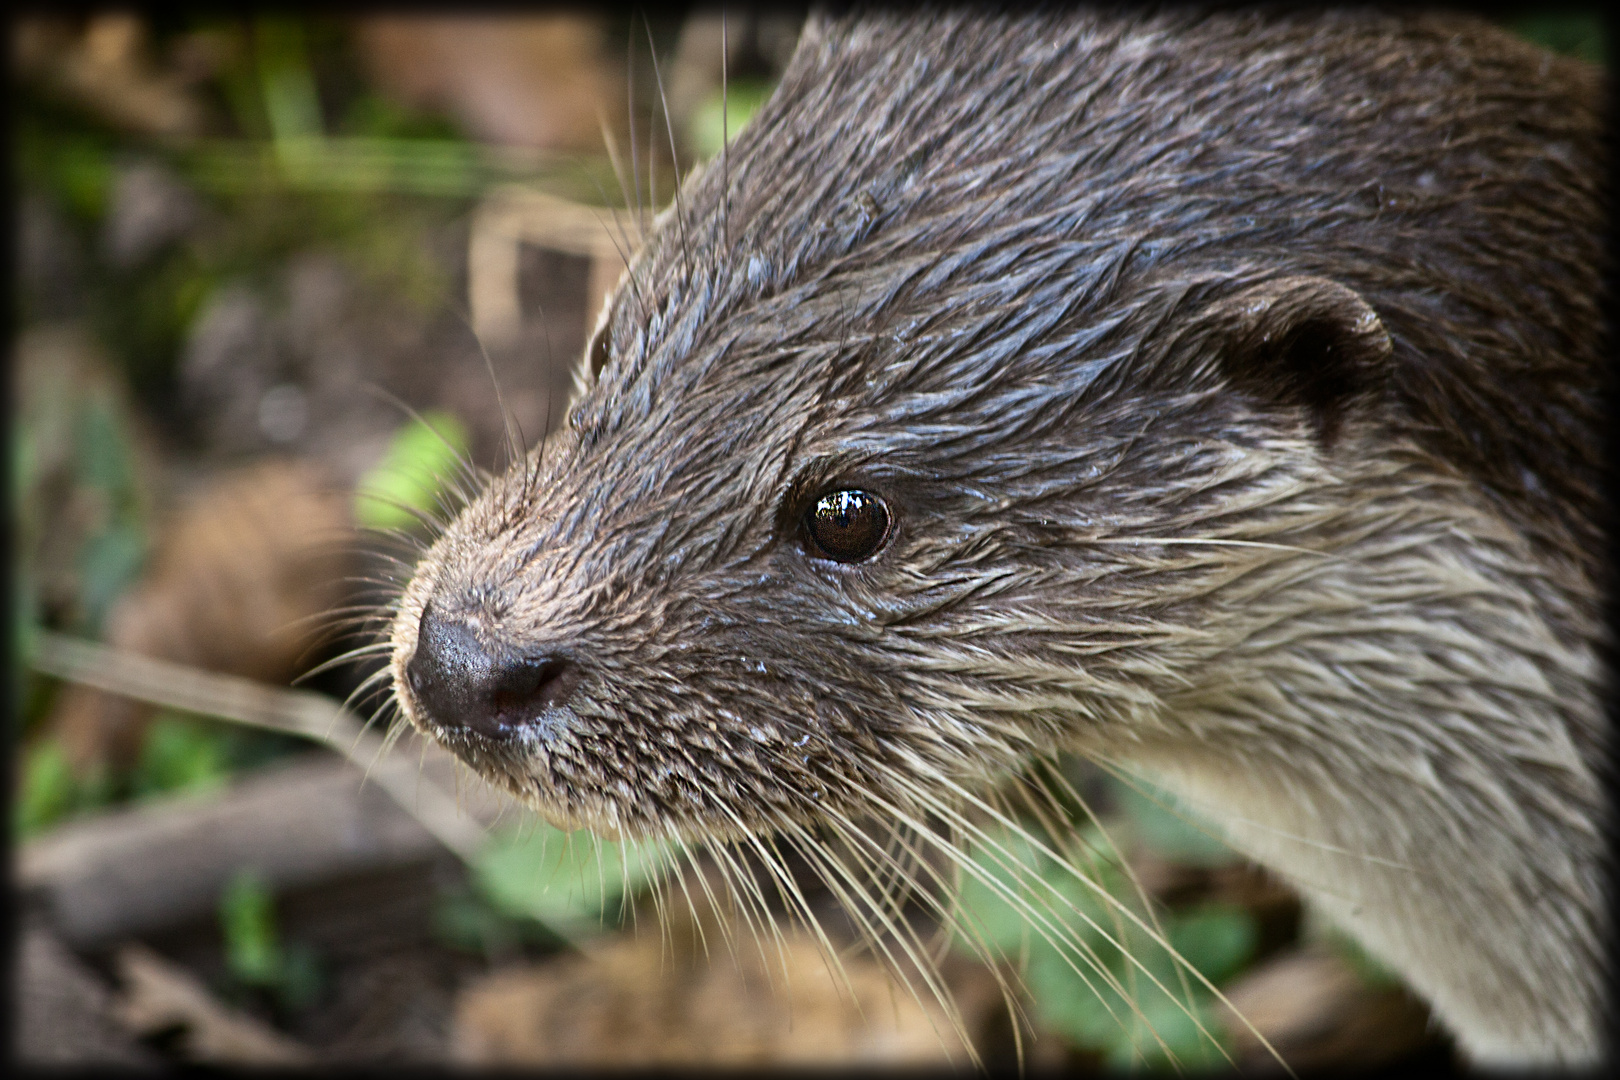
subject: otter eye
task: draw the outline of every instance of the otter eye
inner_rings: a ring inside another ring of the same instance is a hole
[[[807,534],[818,553],[839,562],[857,562],[870,557],[880,549],[890,533],[891,516],[882,499],[864,491],[848,489],[831,492],[821,496],[807,515],[805,525]]]
[[[609,335],[605,330],[596,335],[590,343],[590,366],[593,377],[599,377],[610,358],[610,350]]]

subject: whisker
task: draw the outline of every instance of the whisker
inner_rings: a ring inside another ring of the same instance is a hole
[[[660,963],[661,969],[667,952],[673,957],[672,926],[669,919],[666,891],[668,887],[669,864],[662,860],[655,864],[654,872],[648,877],[648,885],[652,900],[659,932],[660,950]],[[669,830],[662,840],[667,850],[672,845],[673,841]]]
[[[629,125],[629,135],[631,146],[631,172],[635,194],[634,210],[637,224],[638,235],[645,241],[646,233],[646,225],[641,197],[640,176],[637,157],[637,150],[634,85],[635,54],[634,47],[635,39],[632,16],[627,34],[627,60],[626,64],[627,84],[627,106]]]
[[[479,468],[470,456],[447,440],[437,428],[426,420],[419,411],[383,387],[368,380],[361,384],[366,391],[401,410],[413,420],[425,427],[450,453],[461,468],[466,479],[480,488],[492,479],[492,475]]]
[[[744,925],[752,938],[758,954],[763,961],[767,954],[760,932],[760,920],[767,926],[774,922],[759,890],[757,880],[733,859],[731,845],[719,844],[711,847],[710,854],[722,868],[722,873],[727,882],[734,901],[734,910],[742,917]],[[788,967],[785,950],[778,949],[785,977]],[[769,964],[765,964],[767,979],[770,980]]]
[[[870,909],[889,934],[893,936],[937,999],[943,1003],[950,998],[937,979],[937,975],[915,950],[915,935],[898,922],[899,914],[892,903],[880,903],[865,883],[839,860],[828,860],[837,866],[857,898],[862,901],[861,918]],[[862,850],[862,846],[875,847],[871,839],[857,824],[841,813],[823,810],[827,819],[860,867],[870,874],[874,869],[870,857]],[[900,969],[888,947],[882,942],[882,935],[873,935],[870,940],[887,956],[896,969]]]
[[[722,72],[722,145],[720,150],[722,175],[721,191],[722,227],[722,238],[725,249],[729,251],[729,149],[728,66],[729,54],[726,12],[722,6],[721,14]]]
[[[1080,794],[1062,776],[1054,764],[1044,759],[1033,763],[1030,771],[1038,797],[1025,786],[1021,776],[1018,789],[1025,807],[1049,836],[1056,840],[1070,863],[1078,866],[1077,856],[1081,856],[1089,867],[1101,861],[1118,870],[1127,878],[1153,929],[1161,935],[1165,933],[1154,905],[1131,864],[1120,854],[1121,850],[1109,835],[1100,817],[1093,812]],[[1095,847],[1080,833],[1053,819],[1048,809],[1062,810],[1060,796],[1051,790],[1050,782],[1056,782],[1075,802],[1098,831],[1107,847],[1106,852]],[[1192,992],[1184,970],[1177,964],[1176,973],[1186,1000],[1191,1004]],[[1116,910],[1112,910],[1115,933],[1123,940],[1126,933],[1124,922]],[[1133,995],[1135,991],[1135,970],[1128,969]]]
[[[663,86],[650,25],[644,15],[643,20],[647,34],[651,59],[660,101],[662,108],[671,152],[675,183],[674,201],[676,205],[676,218],[681,238],[683,265],[689,266],[690,245],[688,239],[682,197],[680,168],[666,94]]]
[[[849,887],[858,885],[847,869],[828,857],[824,843],[804,832],[803,827],[793,822],[785,822],[784,826],[790,837],[797,836],[796,846],[801,855],[816,871],[819,878],[851,916],[864,941],[874,953],[885,956],[886,950],[875,930],[869,923],[863,907],[849,892]],[[856,995],[839,951],[827,941],[826,946],[836,969],[835,973],[851,1001]],[[835,865],[840,870],[836,873],[831,870]],[[826,942],[824,932],[821,937]]]
[[[926,945],[906,922],[906,936],[916,943],[920,969],[936,972],[954,935],[992,975],[1013,1020],[1014,1042],[1022,1062],[1022,1034],[1017,1025],[1021,1013],[1014,993],[976,928],[965,923],[957,913],[955,881],[948,881],[922,850],[922,843],[937,848],[940,842],[931,829],[908,829],[893,823],[884,823],[889,832],[889,844],[877,845],[862,831],[879,857],[887,862],[897,889],[885,900],[898,913],[908,897],[914,897],[936,921],[939,943],[936,954],[929,953]],[[966,1027],[966,1021],[946,988],[946,996],[938,1000],[956,1035],[977,1061],[977,1055]],[[894,849],[906,853],[907,861],[902,861],[894,855]],[[871,861],[857,855],[869,867]]]
[[[608,154],[611,166],[620,189],[621,200],[627,211],[633,208],[631,193],[626,183],[622,160],[619,155],[616,138],[599,104],[597,110],[597,118],[605,149]],[[624,242],[624,248],[629,249],[633,247],[629,240],[628,234],[624,232],[623,224],[615,215],[615,223]],[[605,205],[610,202],[604,197],[602,201]]]
[[[293,685],[298,685],[323,673],[338,667],[352,664],[372,656],[386,656],[392,652],[392,645],[386,641],[357,647],[325,661],[299,674],[293,681]]]
[[[464,320],[469,330],[473,335],[490,378],[498,409],[502,417],[508,461],[505,468],[498,471],[504,472],[516,465],[524,456],[526,443],[518,419],[508,407],[504,399],[491,355],[482,337],[473,327],[469,318]],[[536,307],[539,311],[546,348],[546,359],[548,373],[552,364],[549,333],[544,312],[537,300]]]
[[[821,868],[821,876],[855,918],[864,938],[890,969],[898,974],[909,969],[916,971],[937,1003],[945,1010],[953,1028],[971,1056],[975,1053],[951,994],[941,981],[937,971],[924,961],[917,948],[914,933],[896,926],[895,919],[872,896],[858,875],[840,860],[824,857],[824,852],[811,843],[800,849],[813,864]],[[844,817],[837,815],[828,819],[841,831],[852,852],[858,845],[856,838],[866,835]],[[913,1000],[929,1015],[920,995],[909,979],[901,978],[902,983]],[[884,939],[891,936],[911,965],[902,965]],[[882,934],[868,922],[869,914],[876,919],[888,933]],[[851,1000],[859,1003],[850,986]]]
[[[694,857],[692,863],[693,873],[697,874],[698,885],[708,901],[708,906],[716,918],[716,928],[728,954],[735,960],[737,956],[737,944],[731,936],[731,927],[726,920],[726,914],[716,898],[708,880],[708,874],[704,874]],[[704,925],[698,913],[698,908],[692,907],[692,913],[698,926]],[[725,870],[716,863],[716,868],[724,879]],[[727,890],[732,883],[727,881]],[[709,954],[705,946],[705,955]]]
[[[450,523],[440,519],[427,511],[395,498],[370,490],[363,490],[358,493],[365,498],[405,513],[412,517],[425,529],[436,535],[441,535]]]
[[[739,867],[739,872],[746,880],[763,924],[773,929],[779,957],[785,978],[789,969],[784,938],[771,913],[756,876],[746,871],[745,867]],[[737,826],[745,842],[751,842],[755,848],[759,848],[754,834],[745,827],[733,809],[728,806],[724,808],[724,813]],[[756,945],[760,948],[762,960],[764,957],[764,947],[755,931]],[[758,849],[769,873],[769,859],[763,854],[763,849]],[[721,845],[722,849],[728,849],[730,845]],[[729,852],[725,857],[730,859]]]
[[[1054,886],[1033,873],[999,841],[924,788],[919,788],[898,776],[893,778],[912,798],[959,825],[1001,869],[1017,879],[1041,885],[1050,896],[1031,894],[1042,906],[1038,911],[1026,898],[1000,882],[960,850],[944,849],[953,862],[1020,912],[1036,931],[1064,957],[1068,966],[1090,986],[1090,979],[1067,956],[1066,950],[1076,951],[1110,988],[1137,1007],[1091,947],[1064,924],[1064,914],[1076,914],[1107,943],[1124,953],[1124,948],[1084,912],[1075,910]],[[957,789],[959,796],[972,800],[978,808],[1017,837],[1054,859],[1060,858],[1014,822],[1001,819],[995,809]],[[917,827],[908,810],[873,793],[874,802],[900,820]],[[1119,902],[1099,886],[1063,863],[1069,871],[1107,903]]]
[[[1232,816],[1232,820],[1253,828],[1260,829],[1302,845],[1360,860],[1370,864],[1389,867],[1416,875],[1426,875],[1432,873],[1423,867],[1310,838],[1295,832],[1243,817]],[[1206,836],[1225,844],[1225,839],[1209,831],[1207,827],[1160,800],[1143,787],[1150,782],[1132,772],[1120,762],[1113,758],[1098,757],[1094,759],[1099,766],[1135,792]],[[1332,889],[1329,884],[1312,881],[1311,888],[1348,898],[1347,894]]]
[[[671,873],[671,879],[680,890],[686,901],[692,925],[696,933],[698,942],[706,962],[712,962],[705,929],[696,904],[686,882],[687,872],[698,873],[697,855],[690,847],[683,852],[691,871],[681,871],[678,866]]]
[[[1275,550],[1308,555],[1328,560],[1342,560],[1343,556],[1330,552],[1325,552],[1297,546],[1269,542],[1237,540],[1217,538],[1149,537],[1113,537],[1086,540],[1087,544],[1144,546],[1153,545],[1197,545],[1243,547]]]
[[[1166,939],[1105,889],[1082,873],[1038,837],[1024,829],[947,776],[939,775],[932,779],[951,790],[965,802],[975,807],[1039,852],[1051,859],[1073,879],[1094,893],[1103,904],[1114,908],[1130,923],[1187,970],[1202,985],[1213,993],[1224,1004],[1231,1005],[1210,980],[1186,961]],[[1177,999],[1131,950],[1127,949],[1085,913],[1064,904],[1067,909],[1082,919],[1099,937],[1116,950],[1153,985],[1178,1005],[1203,1035],[1218,1047],[1220,1042],[1210,1035],[1196,1015]],[[1004,869],[1013,872],[1018,861],[1008,853],[1013,865],[1007,865],[995,851],[1006,852],[993,838],[958,814],[967,832],[978,839]],[[926,791],[917,792],[915,785],[903,776],[895,776],[894,781],[916,795],[932,798]],[[1062,902],[1063,898],[1053,885],[1036,875],[1032,880]],[[1148,1029],[1166,1052],[1171,1053],[1150,1023]],[[1028,905],[1020,902],[1015,904],[1028,915],[1036,914]],[[982,874],[978,880],[994,889],[993,879]],[[956,813],[936,799],[932,799],[943,811]],[[1110,985],[1115,992],[1126,998],[1121,987]],[[1132,999],[1128,998],[1140,1018],[1144,1020]],[[879,804],[885,801],[877,796]],[[964,869],[971,869],[963,862]]]
[[[632,244],[617,214],[614,215],[614,225],[610,228],[608,224],[601,219],[601,215],[592,207],[592,212],[597,218],[621,260],[625,271],[624,277],[629,283],[632,292],[643,312],[648,307],[641,294],[639,281],[635,276],[632,266],[632,255],[636,249],[636,245]],[[610,156],[615,162],[615,170],[619,169],[610,143]],[[608,132],[604,129],[604,137],[610,137]],[[611,303],[611,296],[605,299]],[[614,237],[615,229],[619,235]],[[590,361],[588,355],[584,361]],[[607,310],[605,303],[603,311]]]

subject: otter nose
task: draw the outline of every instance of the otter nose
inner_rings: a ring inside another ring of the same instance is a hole
[[[490,738],[507,739],[529,725],[549,729],[555,721],[546,714],[565,704],[579,680],[578,667],[562,655],[503,654],[487,649],[467,623],[442,616],[429,603],[421,618],[415,652],[407,664],[407,674],[414,696],[435,722],[446,729],[465,728]]]

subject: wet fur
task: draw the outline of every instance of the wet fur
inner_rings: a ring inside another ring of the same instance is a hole
[[[1283,874],[1426,995],[1468,1053],[1483,1062],[1592,1061],[1601,1051],[1605,803],[1600,790],[1600,293],[1605,227],[1597,74],[1472,21],[1332,12],[1300,17],[1179,12],[1149,17],[873,14],[811,20],[780,88],[717,167],[688,182],[619,287],[566,428],[476,499],[425,557],[400,602],[393,633],[396,692],[412,721],[555,819],[611,832],[733,835],[918,803],[920,790],[976,789],[1046,751],[1074,750],[1155,774],[1227,828],[1235,845]],[[425,716],[402,677],[429,596],[505,650],[567,653],[585,672],[570,709],[554,710],[523,745],[493,743]],[[871,562],[845,566],[807,557],[797,523],[817,493],[839,485],[879,492],[897,512],[895,537]]]

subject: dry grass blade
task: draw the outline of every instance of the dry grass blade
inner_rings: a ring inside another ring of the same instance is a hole
[[[287,689],[115,650],[99,644],[40,630],[34,636],[30,665],[39,672],[106,692],[158,705],[312,739],[331,747],[368,773],[408,813],[463,860],[471,860],[488,839],[483,827],[462,815],[454,797],[420,774],[417,763],[403,754],[386,754],[384,737],[367,731],[359,718],[331,699],[311,691]]]

